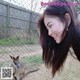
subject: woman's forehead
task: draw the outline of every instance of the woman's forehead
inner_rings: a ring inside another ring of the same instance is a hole
[[[59,17],[52,15],[54,16],[50,15],[52,16],[48,15],[45,15],[44,18],[44,22],[50,21],[54,20],[52,21],[57,20],[59,20]]]
[[[52,20],[53,18],[50,17],[52,16],[46,16],[45,14],[44,19],[44,23],[46,24]]]

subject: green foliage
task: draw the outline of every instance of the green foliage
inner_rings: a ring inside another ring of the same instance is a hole
[[[20,38],[22,39],[15,37],[17,38],[8,38],[0,39],[0,45],[4,46],[8,46],[19,45],[29,44],[33,44],[36,43],[36,39],[34,38],[30,39],[26,39]]]
[[[32,64],[40,64],[44,61],[42,61],[42,56],[40,55],[34,55],[27,57],[23,57],[22,59],[23,63]]]

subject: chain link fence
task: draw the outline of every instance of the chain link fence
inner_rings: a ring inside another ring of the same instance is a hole
[[[27,68],[27,70],[37,68],[43,63],[42,58],[42,53],[39,41],[39,33],[37,27],[37,23],[40,15],[43,11],[45,8],[46,7],[42,7],[40,3],[41,3],[41,0],[37,1],[38,0],[29,0],[31,1],[25,0],[6,0],[2,1],[0,0],[0,67],[5,66],[10,66],[12,62],[12,58],[11,60],[10,56],[15,56],[13,57],[19,56],[20,58],[20,62],[24,64]],[[44,2],[49,1],[51,0],[49,0],[44,0]]]
[[[32,10],[33,5],[32,7],[30,6],[33,4],[25,2],[25,4],[21,5],[20,6],[16,0],[14,0],[9,2],[4,1],[0,1],[0,67],[4,67],[3,66],[7,67],[14,63],[12,58],[9,56],[15,57],[13,58],[17,58],[17,56],[19,56],[19,60],[21,64],[22,62],[26,67],[26,71],[30,71],[36,69],[34,70],[38,69],[39,65],[43,64],[42,63],[41,48],[39,44],[39,33],[37,28],[37,24],[40,14],[41,13],[38,13]],[[31,9],[26,9],[29,8],[30,8],[31,7]],[[34,9],[36,7],[35,5]],[[14,3],[16,4],[13,4]],[[26,8],[25,7],[26,5]]]

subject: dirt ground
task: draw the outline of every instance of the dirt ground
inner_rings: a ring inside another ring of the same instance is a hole
[[[32,74],[26,75],[28,76],[23,79],[24,80],[80,80],[80,62],[79,62],[71,56],[69,55],[64,65],[64,67],[62,71],[62,72],[57,73],[54,78],[52,78],[51,69],[47,69],[43,63],[40,67],[40,68],[41,69],[36,72],[30,73]]]
[[[38,68],[40,69],[36,72],[30,73],[28,76],[27,74],[27,78],[26,76],[23,80],[52,80],[50,71],[47,69],[46,68],[44,64],[43,64]]]
[[[64,67],[62,71],[62,72],[57,73],[54,78],[52,78],[51,69],[47,69],[44,64],[42,64],[39,66],[39,70],[35,72],[31,73],[26,76],[25,76],[23,80],[80,80],[80,62],[75,59],[69,54],[66,61],[64,65]],[[0,47],[0,53],[3,53],[1,54],[0,55],[0,60],[1,62],[5,61],[9,61],[10,60],[9,55],[20,55],[21,57],[37,54],[41,54],[41,47],[38,45],[27,46],[25,45],[26,46],[16,47],[17,46],[13,47]]]

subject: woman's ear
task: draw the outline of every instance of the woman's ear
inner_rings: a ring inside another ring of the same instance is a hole
[[[70,25],[71,21],[71,17],[69,13],[67,13],[66,12],[65,17],[68,22],[68,27]]]

